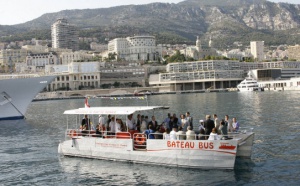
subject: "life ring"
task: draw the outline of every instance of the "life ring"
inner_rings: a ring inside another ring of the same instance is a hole
[[[140,134],[136,136],[135,141],[138,145],[144,145],[146,141],[146,138],[141,134]]]
[[[69,132],[69,136],[72,138],[75,136],[77,136],[76,130],[72,130]]]

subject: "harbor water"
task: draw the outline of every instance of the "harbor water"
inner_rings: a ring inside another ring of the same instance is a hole
[[[131,99],[103,99],[91,98],[88,103],[92,106],[148,105],[159,105],[170,106],[170,110],[154,114],[160,124],[169,112],[179,114],[189,111],[194,119],[194,125],[207,114],[218,114],[219,118],[223,118],[227,113],[230,118],[236,117],[242,127],[252,127],[255,134],[253,150],[251,159],[237,159],[234,170],[213,170],[193,169],[136,164],[131,163],[60,156],[57,152],[59,141],[64,140],[67,116],[63,114],[64,110],[84,107],[84,100],[77,99],[71,100],[65,100],[33,102],[28,109],[26,115],[27,120],[11,121],[0,121],[0,185],[114,185],[300,185],[300,120],[299,116],[300,106],[300,92],[294,91],[268,92],[250,92],[246,93],[236,92],[209,93],[172,94],[149,96],[147,100]],[[141,113],[151,116],[153,113]],[[98,118],[92,118],[95,124]]]

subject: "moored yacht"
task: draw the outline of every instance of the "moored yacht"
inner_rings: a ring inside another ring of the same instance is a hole
[[[55,79],[56,76],[42,76],[30,74],[15,75],[13,74],[8,74],[4,75],[0,75],[0,120],[6,120],[23,119],[26,111],[28,107],[36,95]]]
[[[237,89],[242,92],[247,91],[264,91],[264,88],[263,87],[259,87],[259,85],[257,81],[258,80],[256,80],[252,78],[248,78],[244,79],[241,83],[237,85]]]

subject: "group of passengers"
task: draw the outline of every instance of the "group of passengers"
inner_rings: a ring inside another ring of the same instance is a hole
[[[169,112],[167,116],[161,124],[159,125],[154,115],[151,118],[151,120],[148,120],[148,116],[137,114],[136,120],[133,116],[133,114],[128,115],[126,119],[125,123],[120,119],[110,115],[109,114],[106,120],[103,115],[99,115],[99,123],[96,127],[96,134],[100,135],[100,136],[104,134],[109,135],[114,135],[118,132],[123,132],[134,131],[137,133],[143,133],[147,135],[149,139],[155,139],[178,140],[193,140],[197,139],[202,140],[207,140],[228,139],[228,132],[238,132],[240,126],[235,117],[230,120],[227,114],[224,119],[219,120],[216,114],[213,115],[213,121],[210,115],[206,115],[205,120],[199,120],[199,135],[193,129],[193,118],[188,111],[186,114],[181,114],[179,119],[175,114],[171,115]],[[86,114],[85,117],[82,121],[82,130],[92,130],[89,119]]]

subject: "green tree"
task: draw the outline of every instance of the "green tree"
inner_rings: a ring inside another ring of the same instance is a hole
[[[118,87],[120,86],[120,82],[114,82],[113,86],[117,88]]]
[[[184,55],[179,52],[181,51],[177,50],[175,54],[175,55],[170,56],[167,60],[167,62],[170,62],[168,63],[173,62],[182,62],[186,61],[186,59]]]
[[[115,53],[109,53],[108,56],[108,60],[115,60],[116,59],[116,55],[118,55],[114,52]]]

